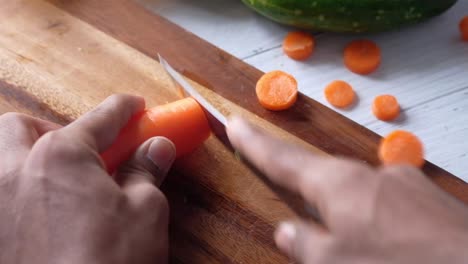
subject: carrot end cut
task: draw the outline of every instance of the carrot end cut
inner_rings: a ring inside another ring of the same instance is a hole
[[[424,155],[424,151],[422,142],[413,134],[407,131],[401,130],[396,130],[391,133],[384,138],[382,140],[379,146],[378,156],[381,161],[384,165],[410,165],[420,168],[425,164]]]
[[[256,88],[256,93],[260,104],[265,108],[269,110],[276,111],[285,110],[291,107],[296,102],[298,93],[297,82],[293,76],[284,72],[280,71],[273,71],[265,74],[261,77],[257,83]]]
[[[375,98],[372,105],[372,111],[375,116],[379,119],[383,121],[389,121],[394,120],[399,117],[400,112],[400,108],[399,104],[397,100],[394,96],[390,95],[380,95]]]
[[[358,74],[365,75],[369,74],[375,71],[379,66],[381,62],[381,53],[380,49],[377,44],[372,41],[368,40],[357,40],[353,41],[346,46],[344,52],[344,63],[347,68],[351,71]]]
[[[335,107],[342,108],[346,108],[350,106],[354,103],[356,96],[354,91],[352,87],[346,82],[339,80],[334,81],[327,86],[324,91],[325,97],[328,102]]]
[[[289,57],[295,60],[305,60],[311,56],[314,50],[315,46],[315,41],[312,35],[304,32],[291,32],[286,35],[283,41],[283,45],[282,45],[284,53]]]
[[[465,16],[460,22],[459,27],[461,34],[462,38],[464,41],[468,41],[468,16]]]

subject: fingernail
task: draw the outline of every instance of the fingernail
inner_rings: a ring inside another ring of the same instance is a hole
[[[278,226],[276,236],[276,242],[279,248],[288,252],[291,248],[292,244],[296,237],[296,229],[295,227],[292,223],[284,222]]]
[[[284,222],[279,225],[278,230],[279,235],[280,235],[284,238],[290,241],[294,240],[296,235],[296,229],[294,225],[290,223],[286,222]]]
[[[164,173],[164,174],[168,172],[173,163],[175,159],[176,154],[176,150],[174,144],[169,140],[163,137],[154,138],[149,147],[147,153],[147,158],[150,159],[160,172]]]

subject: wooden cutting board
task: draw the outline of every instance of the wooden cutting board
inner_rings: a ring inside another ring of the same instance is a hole
[[[225,114],[240,114],[285,140],[300,144],[321,155],[336,155],[352,157],[372,165],[377,165],[376,148],[379,139],[377,135],[314,101],[301,95],[294,109],[279,113],[272,113],[261,108],[255,99],[254,88],[261,72],[162,18],[147,11],[131,0],[0,0],[0,113],[16,110],[65,125],[95,106],[106,97],[114,93],[129,93],[145,96],[148,107],[177,99],[171,83],[155,59],[157,53],[161,53],[172,65],[187,77],[196,82],[195,87]],[[287,259],[275,248],[271,237],[275,224],[280,220],[295,216],[284,203],[242,165],[215,137],[211,137],[196,153],[178,161],[163,187],[171,203],[171,260],[175,263],[287,263]],[[423,169],[434,182],[464,202],[468,202],[468,187],[465,183],[441,169],[429,163]]]

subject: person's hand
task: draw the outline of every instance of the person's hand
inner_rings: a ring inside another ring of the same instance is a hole
[[[158,187],[175,158],[175,149],[172,143],[164,138],[153,138],[142,145],[130,161],[122,166],[113,178],[107,174],[99,154],[109,146],[132,115],[144,109],[144,102],[142,98],[125,95],[116,95],[110,97],[96,108],[65,127],[24,115],[12,113],[0,115],[0,264],[19,263],[163,263],[167,262],[168,246],[168,202]]]
[[[274,182],[302,195],[307,202],[318,210],[323,224],[303,220],[283,222],[276,230],[275,239],[278,247],[296,261],[316,264],[337,263],[391,263],[395,264],[432,263],[468,263],[468,208],[433,184],[419,170],[404,166],[397,166],[374,169],[361,163],[340,159],[320,157],[300,148],[275,139],[235,117],[228,123],[228,135],[235,148],[260,169]]]

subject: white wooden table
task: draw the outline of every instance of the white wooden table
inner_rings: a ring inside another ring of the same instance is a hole
[[[350,82],[360,96],[359,104],[354,109],[347,111],[338,111],[342,114],[383,136],[395,129],[404,129],[414,132],[425,143],[427,159],[468,182],[468,43],[460,41],[458,23],[463,16],[468,14],[468,0],[461,0],[445,14],[422,24],[408,28],[403,31],[361,36],[330,34],[317,34],[316,39],[316,51],[311,59],[305,62],[296,62],[286,57],[281,51],[281,43],[284,35],[293,28],[281,26],[256,14],[237,0],[139,0],[148,8],[263,71],[279,69],[289,72],[297,78],[301,92],[328,106],[323,96],[323,87],[333,80],[340,79]],[[362,37],[369,38],[377,42],[383,51],[383,63],[378,71],[366,77],[351,73],[342,65],[342,49],[347,42]],[[399,100],[404,111],[402,119],[392,123],[387,123],[376,120],[372,114],[370,106],[373,99],[377,94],[394,94]]]

